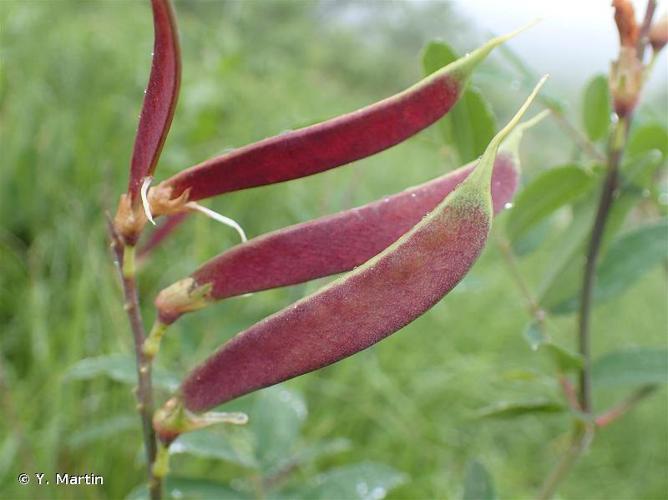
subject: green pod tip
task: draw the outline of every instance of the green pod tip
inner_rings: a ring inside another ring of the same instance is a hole
[[[476,67],[496,48],[507,41],[538,23],[540,19],[537,19],[524,26],[507,34],[493,38],[480,47],[461,58],[454,61],[442,70],[452,75],[461,82],[465,82],[471,75]]]
[[[547,109],[540,112],[533,117],[517,125],[516,127],[500,145],[499,150],[508,154],[512,158],[514,165],[520,166],[519,151],[520,144],[524,133],[527,129],[531,128],[536,125],[549,115],[551,111]]]
[[[479,192],[487,192],[491,201],[490,186],[493,169],[494,161],[501,143],[505,141],[516,127],[524,114],[527,110],[546,81],[549,75],[545,75],[541,79],[515,115],[492,139],[479,161],[475,169],[462,185],[462,188],[466,185]],[[535,118],[533,123],[528,122],[530,125],[535,123]]]

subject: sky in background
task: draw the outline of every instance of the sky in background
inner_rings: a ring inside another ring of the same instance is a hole
[[[510,42],[513,46],[532,67],[540,73],[550,73],[552,78],[563,84],[572,84],[580,87],[595,73],[608,72],[610,61],[616,57],[618,48],[618,37],[613,19],[613,11],[610,0],[453,0],[453,4],[481,31],[499,34],[509,32],[536,18],[541,18],[541,23]],[[649,85],[652,92],[668,86],[668,49],[664,49],[654,71]],[[644,15],[646,1],[634,1],[637,19],[641,19]],[[668,2],[660,2],[654,19],[662,17],[668,9]]]

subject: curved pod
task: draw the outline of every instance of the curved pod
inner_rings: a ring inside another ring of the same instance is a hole
[[[171,190],[170,197],[175,198],[189,190],[188,199],[194,201],[229,192],[257,186],[276,183],[311,175],[373,155],[401,142],[427,127],[446,114],[457,100],[463,87],[474,69],[493,49],[522,30],[495,38],[476,50],[427,77],[403,92],[361,109],[318,124],[266,139],[211,159],[187,169],[161,183],[160,187]]]
[[[181,76],[181,62],[177,28],[174,14],[169,0],[151,0],[154,24],[154,46],[151,70],[141,112],[132,156],[128,192],[134,204],[137,200],[143,179],[152,175],[158,160],[171,124],[178,96]]]
[[[155,302],[159,319],[163,324],[171,324],[184,312],[174,305],[173,296],[184,290],[197,290],[210,284],[211,288],[205,297],[206,303],[254,292],[301,283],[315,279],[352,270],[392,244],[431,211],[470,174],[475,165],[472,163],[428,182],[365,205],[268,233],[231,248],[204,264],[187,278],[163,290],[157,297]],[[518,183],[517,160],[509,153],[501,153],[496,157],[492,183],[492,196],[495,214],[499,212],[512,198]],[[187,298],[179,303],[188,304]]]
[[[247,393],[320,368],[365,349],[403,327],[428,310],[459,282],[477,259],[485,244],[491,224],[492,208],[490,185],[494,160],[500,143],[518,122],[543,83],[544,78],[513,119],[491,142],[473,173],[441,202],[435,210],[392,245],[360,267],[311,295],[258,323],[230,340],[208,359],[189,374],[181,386],[180,394],[186,411],[201,412]]]

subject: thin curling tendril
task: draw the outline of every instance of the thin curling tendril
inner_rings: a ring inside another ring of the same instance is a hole
[[[244,243],[248,240],[245,232],[241,226],[235,220],[214,211],[195,202],[188,202],[185,206],[191,210],[198,211],[210,218],[216,221],[235,229]]]

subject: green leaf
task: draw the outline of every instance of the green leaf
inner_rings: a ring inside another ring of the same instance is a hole
[[[304,400],[295,392],[280,386],[275,386],[264,390],[257,394],[254,406],[250,413],[250,421],[248,427],[255,437],[255,457],[264,471],[271,471],[280,465],[286,455],[291,453],[295,446],[302,425],[307,415],[307,409]]]
[[[461,163],[465,163],[477,158],[482,154],[494,135],[496,128],[496,120],[489,104],[480,92],[469,85],[455,105],[446,116],[439,121],[439,126],[446,142],[456,148]],[[426,47],[423,53],[423,66],[425,75],[431,74],[446,65],[455,60],[457,56],[453,49],[443,42],[431,42]]]
[[[465,500],[494,500],[497,498],[494,486],[493,479],[485,467],[479,461],[475,460],[470,462],[467,468],[462,499]]]
[[[585,90],[583,102],[583,119],[585,130],[590,139],[596,141],[607,136],[610,124],[611,111],[608,78],[604,75],[597,75],[589,81]]]
[[[389,491],[408,481],[406,475],[387,465],[369,462],[341,466],[326,472],[316,477],[312,486],[306,491],[304,498],[311,500],[328,500],[333,499],[358,500],[379,500],[385,497]]]
[[[631,157],[640,154],[642,154],[654,149],[661,151],[663,157],[668,156],[668,131],[665,126],[659,123],[649,123],[634,128],[631,130],[627,147],[626,148],[626,155]]]
[[[196,432],[188,433],[180,436],[169,448],[170,454],[184,453],[199,457],[230,462],[248,468],[256,468],[258,464],[253,455],[251,439],[247,433],[232,432],[222,433],[220,431],[202,430]]]
[[[573,206],[573,220],[555,247],[549,273],[541,286],[540,303],[543,308],[553,314],[569,314],[578,309],[578,297],[582,284],[582,276],[585,260],[585,252],[589,239],[598,201],[597,197],[593,196]],[[623,192],[612,207],[608,219],[603,237],[602,254],[606,252],[610,242],[622,226],[628,214],[640,199],[635,192]]]
[[[456,60],[458,57],[456,53],[447,43],[440,41],[433,41],[428,43],[423,50],[422,59],[423,70],[426,75],[432,74],[448,64]]]
[[[621,294],[653,267],[668,259],[668,218],[653,224],[644,226],[623,234],[612,242],[597,271],[597,283],[595,297],[599,300],[605,300]]]
[[[565,411],[565,406],[558,402],[547,400],[538,400],[534,401],[500,401],[479,410],[476,414],[476,418],[514,418],[532,414],[559,413]]]
[[[547,217],[539,222],[533,227],[529,229],[524,235],[520,236],[515,240],[511,242],[512,251],[516,255],[521,257],[529,254],[537,249],[542,244],[552,231],[552,222],[549,217]]]
[[[656,149],[651,150],[629,158],[628,155],[621,166],[622,187],[627,189],[636,186],[643,188],[651,188],[655,185],[654,176],[655,172],[660,166],[664,165],[662,153]]]
[[[293,465],[297,465],[306,464],[314,461],[319,458],[336,454],[349,450],[351,446],[350,441],[344,438],[322,441],[312,445],[304,447],[292,455],[285,458],[279,466],[279,468],[284,469]]]
[[[597,270],[594,294],[595,305],[599,305],[607,300],[621,295],[646,273],[656,266],[668,259],[668,220],[662,220],[656,223],[638,228],[621,235],[613,241],[601,261]],[[575,311],[580,303],[577,294],[555,306],[554,310],[561,313]]]
[[[123,432],[131,430],[139,429],[139,418],[135,415],[119,415],[117,416],[102,420],[79,430],[74,431],[69,437],[68,444],[72,449],[77,449],[99,440],[118,437]]]
[[[592,190],[595,183],[595,177],[576,165],[566,165],[548,170],[540,174],[519,193],[509,213],[506,228],[508,237],[514,245],[534,227],[559,208],[568,204]]]
[[[565,349],[552,342],[546,342],[543,347],[552,361],[560,372],[567,372],[579,370],[583,365],[583,360],[582,356]]]
[[[165,480],[164,487],[165,498],[177,500],[243,500],[253,498],[247,494],[235,490],[223,484],[203,479],[188,478],[168,476]],[[143,485],[134,489],[126,498],[126,500],[147,500],[149,499],[147,486]]]
[[[523,335],[532,350],[536,351],[540,349],[542,352],[546,353],[559,372],[566,372],[578,370],[583,366],[583,358],[578,354],[569,351],[552,342],[535,321],[532,321],[526,328]]]
[[[117,382],[132,385],[137,383],[137,378],[135,361],[132,356],[125,354],[114,354],[95,357],[85,358],[72,365],[65,373],[63,381],[84,380],[88,380],[100,376],[105,376]],[[153,375],[153,386],[170,391],[176,390],[179,385],[179,378],[161,368],[154,366]]]
[[[495,133],[496,127],[496,120],[490,105],[480,92],[473,87],[469,86],[455,106],[443,119],[449,126],[449,142],[457,149],[461,163],[467,163],[476,159],[483,153]]]
[[[593,362],[591,371],[593,383],[598,386],[622,386],[668,383],[668,349],[661,347],[639,347],[609,353],[597,359]]]

